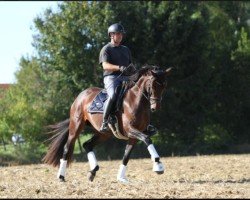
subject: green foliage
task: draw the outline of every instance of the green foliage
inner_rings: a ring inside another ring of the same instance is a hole
[[[37,142],[32,142],[30,143],[25,143],[14,145],[11,143],[7,144],[6,146],[6,150],[0,149],[0,154],[1,160],[0,158],[1,163],[0,165],[8,165],[25,164],[36,163],[40,163],[41,161],[42,156],[44,155],[47,149],[45,145]]]
[[[40,90],[40,81],[38,75],[40,74],[36,71],[40,69],[35,61],[31,62],[25,61],[25,59],[21,59],[20,66],[23,66],[22,70],[17,73],[17,79],[19,83],[15,85],[9,90],[4,99],[5,109],[1,118],[3,122],[7,122],[8,126],[8,131],[10,134],[17,133],[21,133],[26,141],[30,141],[30,142],[39,140],[43,138],[41,134],[44,121],[46,113],[46,106],[43,104],[42,93]],[[9,139],[12,137],[9,135]]]
[[[229,93],[234,94],[233,104],[230,109],[232,110],[232,116],[231,116],[234,120],[231,126],[235,134],[235,138],[239,138],[238,139],[240,143],[250,143],[249,131],[250,127],[249,123],[250,119],[250,96],[249,92],[250,78],[250,68],[249,70],[250,62],[250,41],[248,37],[247,33],[243,27],[241,30],[240,38],[238,42],[238,48],[232,52],[232,59],[233,63],[232,76],[230,77],[231,81]]]
[[[202,153],[206,153],[211,152],[209,153],[215,152],[220,150],[224,150],[232,144],[233,139],[231,135],[219,124],[208,124],[201,128],[199,128],[199,133],[195,139],[195,144],[199,147],[196,149]]]

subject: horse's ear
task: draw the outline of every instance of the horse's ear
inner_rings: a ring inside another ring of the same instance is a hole
[[[157,72],[153,70],[151,72],[153,76],[156,76],[157,74]]]
[[[153,66],[153,69],[151,71],[153,76],[156,76],[163,73],[164,71],[157,66]]]
[[[166,69],[165,72],[166,76],[170,75],[172,68],[171,66],[170,68]]]

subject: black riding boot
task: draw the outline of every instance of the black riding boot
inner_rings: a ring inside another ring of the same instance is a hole
[[[100,129],[100,132],[104,133],[108,131],[108,118],[110,114],[112,108],[113,102],[114,101],[110,98],[109,97],[106,103],[105,109],[103,113],[103,120],[102,125]]]

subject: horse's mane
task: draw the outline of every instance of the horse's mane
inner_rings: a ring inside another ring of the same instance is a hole
[[[152,70],[156,67],[155,66],[149,65],[145,65],[140,68],[141,69],[136,70],[134,74],[129,76],[129,80],[134,81],[132,82],[137,82],[140,78],[142,75],[145,75],[150,73],[148,72]]]
[[[156,66],[150,65],[145,65],[143,66],[139,69],[136,70],[133,75],[128,76],[129,81],[127,87],[127,89],[129,89],[134,86],[135,83],[144,75],[149,75],[150,71],[156,68]]]

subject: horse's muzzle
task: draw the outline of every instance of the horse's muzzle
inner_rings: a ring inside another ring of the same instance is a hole
[[[161,104],[157,102],[152,104],[151,103],[151,107],[150,105],[151,112],[154,112],[160,109],[161,105]]]
[[[150,97],[150,104],[151,112],[154,112],[160,109],[161,105],[161,98],[156,98]]]
[[[155,108],[151,108],[151,112],[155,112],[157,110]]]

